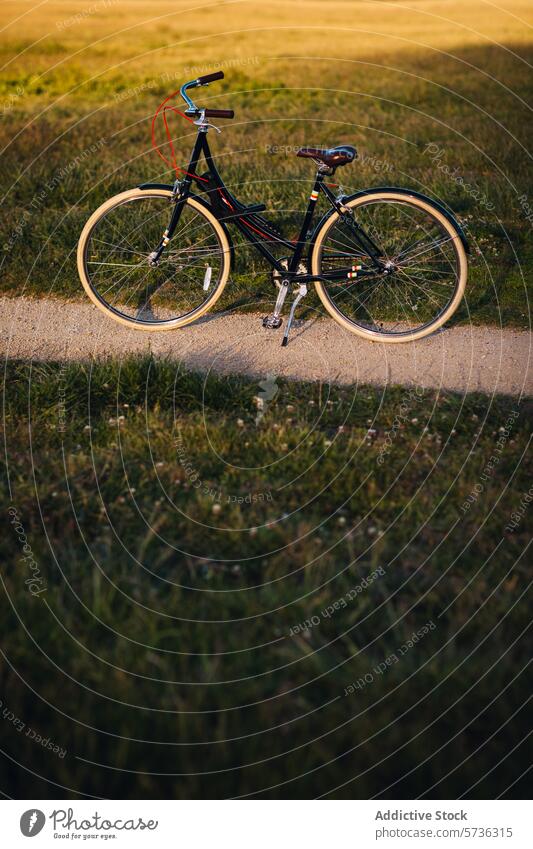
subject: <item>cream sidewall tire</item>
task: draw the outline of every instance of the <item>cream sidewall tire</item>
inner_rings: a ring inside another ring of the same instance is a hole
[[[187,204],[192,207],[205,217],[213,226],[223,248],[224,265],[220,281],[210,298],[202,305],[184,316],[171,321],[147,324],[137,322],[117,315],[104,305],[96,295],[91,286],[86,274],[84,257],[86,244],[92,230],[97,221],[109,210],[125,201],[152,196],[169,197],[173,194],[170,190],[156,189],[143,190],[139,189],[133,189],[114,196],[99,207],[91,216],[86,223],[80,236],[77,252],[77,265],[80,278],[85,291],[93,303],[109,318],[128,327],[150,332],[176,329],[190,324],[206,313],[220,298],[224,290],[229,276],[231,261],[231,249],[225,232],[215,216],[202,204],[193,197],[187,198]]]
[[[393,344],[414,341],[425,337],[431,334],[447,322],[456,310],[463,297],[467,279],[467,257],[461,238],[454,226],[436,207],[414,196],[389,191],[376,194],[364,195],[345,204],[348,208],[354,209],[370,200],[399,200],[417,206],[432,214],[445,228],[451,234],[459,260],[459,280],[454,297],[443,314],[428,327],[416,330],[409,334],[396,338],[355,325],[348,319],[337,311],[328,296],[320,280],[315,280],[315,286],[319,297],[325,308],[335,321],[349,331],[367,340]],[[324,237],[332,222],[338,219],[338,215],[335,213],[327,219],[317,235],[313,248],[311,263],[311,274],[319,274],[319,258],[320,248]]]

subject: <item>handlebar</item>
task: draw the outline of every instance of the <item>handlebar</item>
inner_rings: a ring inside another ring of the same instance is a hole
[[[234,118],[234,110],[228,110],[210,109],[206,108],[204,111],[205,117],[210,118],[223,118],[230,119]]]
[[[181,96],[187,105],[186,115],[199,115],[203,110],[205,117],[222,118],[232,119],[234,116],[234,110],[224,110],[210,109],[200,110],[187,94],[188,89],[194,88],[207,85],[212,82],[224,78],[224,71],[218,71],[213,73],[202,76],[196,79],[183,84],[180,90]]]
[[[219,71],[211,74],[205,75],[196,79],[196,85],[200,86],[205,85],[220,79],[224,78],[224,71]]]

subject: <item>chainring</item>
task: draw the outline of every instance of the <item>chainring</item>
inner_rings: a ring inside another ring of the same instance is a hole
[[[275,287],[279,289],[281,285],[282,275],[277,269],[272,269],[272,281]],[[298,267],[298,274],[307,274],[308,272],[306,263],[300,260]],[[288,270],[289,263],[290,257],[285,257],[280,260],[281,266],[286,270]]]

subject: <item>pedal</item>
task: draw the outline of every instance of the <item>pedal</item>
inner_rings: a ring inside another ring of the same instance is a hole
[[[264,328],[273,329],[278,329],[282,324],[282,320],[279,316],[271,315],[263,318],[262,324]]]
[[[284,302],[290,286],[290,281],[288,279],[283,280],[278,293],[273,313],[267,316],[263,320],[263,327],[270,329],[277,329],[282,325],[281,313]]]

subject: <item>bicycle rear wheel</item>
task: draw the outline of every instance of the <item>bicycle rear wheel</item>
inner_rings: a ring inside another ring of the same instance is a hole
[[[314,243],[311,262],[312,273],[317,275],[361,265],[361,271],[355,279],[332,280],[318,279],[315,284],[320,299],[333,318],[345,328],[368,340],[391,343],[413,341],[427,336],[448,321],[457,308],[464,294],[467,276],[467,258],[460,234],[452,222],[428,200],[390,190],[385,190],[348,200],[346,206],[354,211],[356,221],[381,250],[388,270],[380,273],[355,237],[350,225],[337,213],[333,213],[323,224]]]
[[[149,266],[148,257],[158,244],[171,219],[170,190],[157,189],[149,190],[134,189],[115,196],[95,211],[83,229],[78,246],[78,271],[85,290],[96,306],[116,321],[138,329],[151,330],[173,329],[191,323],[214,305],[223,292],[229,275],[231,255],[229,243],[224,229],[209,209],[197,199],[189,197],[184,206],[176,231],[156,267]]]

